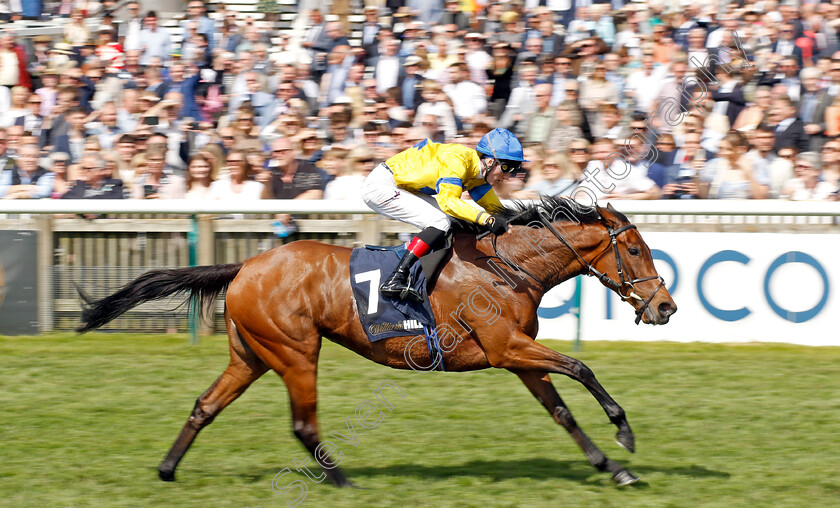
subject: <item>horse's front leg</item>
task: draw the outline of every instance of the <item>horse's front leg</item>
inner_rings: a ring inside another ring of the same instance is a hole
[[[523,371],[514,371],[537,399],[544,405],[555,421],[566,429],[585,454],[590,463],[599,470],[610,472],[614,481],[619,485],[627,485],[635,482],[639,479],[618,463],[606,457],[602,451],[597,447],[581,429],[550,381],[549,374],[545,372]]]
[[[483,344],[488,360],[493,367],[507,369],[513,371],[529,371],[557,373],[565,375],[583,384],[603,407],[611,422],[619,428],[616,437],[618,443],[631,452],[635,452],[635,442],[633,433],[626,419],[624,410],[607,392],[597,380],[592,372],[583,362],[559,353],[536,342],[525,334],[517,333],[503,345],[492,347]]]

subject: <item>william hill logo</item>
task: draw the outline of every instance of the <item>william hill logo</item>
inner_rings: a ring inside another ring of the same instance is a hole
[[[368,330],[371,335],[375,335],[393,331],[397,331],[421,329],[423,328],[423,324],[416,320],[404,320],[396,323],[387,322],[371,324],[368,328]]]

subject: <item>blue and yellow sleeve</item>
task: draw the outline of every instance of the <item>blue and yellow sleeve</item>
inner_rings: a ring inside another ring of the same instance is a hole
[[[441,167],[436,185],[436,199],[438,204],[443,212],[453,217],[475,223],[479,216],[479,210],[460,199],[464,189],[464,181],[466,174],[467,161],[461,156],[454,156]]]

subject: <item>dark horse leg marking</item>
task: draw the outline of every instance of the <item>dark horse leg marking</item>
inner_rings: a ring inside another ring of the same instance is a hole
[[[353,485],[346,477],[341,469],[333,463],[320,461],[316,450],[320,444],[317,421],[317,414],[316,381],[317,373],[315,369],[305,368],[307,369],[288,369],[281,375],[287,387],[289,393],[292,412],[294,434],[310,453],[333,484],[340,487],[352,487]]]
[[[231,357],[230,363],[222,375],[197,400],[193,411],[163,462],[158,469],[160,479],[166,481],[174,481],[176,467],[195,439],[200,430],[212,422],[215,417],[228,405],[238,398],[252,383],[266,372],[268,368],[241,339],[233,326],[229,326],[230,351]]]
[[[562,374],[574,379],[584,385],[601,405],[612,423],[619,428],[616,437],[619,444],[632,452],[635,452],[634,436],[626,418],[624,411],[599,383],[590,369],[581,361],[561,354],[536,342],[532,339],[524,335],[518,335],[510,340],[509,344],[493,357],[488,354],[488,359],[493,367],[506,369],[514,371],[527,371],[550,372]]]
[[[256,352],[267,365],[281,376],[288,390],[292,414],[294,434],[314,458],[324,473],[335,486],[348,487],[353,486],[336,463],[323,461],[328,458],[316,452],[320,444],[317,421],[317,373],[318,359],[321,343],[321,335],[311,322],[300,318],[295,319],[287,316],[279,325],[271,331],[272,337],[271,341],[245,328],[241,330],[250,344],[254,344]],[[295,330],[299,341],[291,335],[290,330]]]
[[[537,399],[543,404],[556,422],[565,428],[583,451],[590,463],[599,470],[612,473],[614,480],[620,485],[626,485],[635,482],[639,479],[618,463],[606,457],[601,451],[580,428],[551,382],[548,373],[527,371],[514,371]]]

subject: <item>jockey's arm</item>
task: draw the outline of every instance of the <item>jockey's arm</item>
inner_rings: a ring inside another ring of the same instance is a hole
[[[441,210],[448,215],[460,219],[475,223],[478,223],[479,214],[487,215],[478,209],[464,202],[460,197],[463,191],[463,185],[460,179],[452,177],[447,178],[438,179],[436,200]]]
[[[437,190],[436,200],[442,211],[448,215],[474,223],[483,224],[489,215],[460,199],[464,189],[463,178],[464,167],[455,163],[446,167],[436,184]],[[501,210],[503,207],[489,182],[468,190],[470,195],[477,203],[490,212]]]

